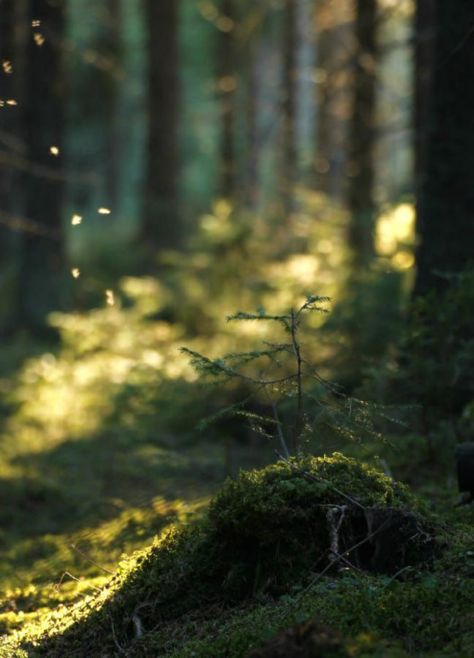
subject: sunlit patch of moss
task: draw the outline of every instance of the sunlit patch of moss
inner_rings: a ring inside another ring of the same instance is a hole
[[[71,533],[49,534],[16,540],[11,547],[4,551],[0,563],[0,581],[6,590],[2,594],[1,610],[6,601],[16,600],[15,607],[20,610],[26,611],[22,603],[25,591],[35,592],[39,586],[49,592],[51,587],[71,589],[74,583],[78,583],[78,591],[83,580],[97,577],[113,570],[125,553],[131,552],[147,544],[169,526],[178,523],[182,524],[199,512],[205,502],[198,500],[191,504],[180,500],[168,501],[162,498],[156,498],[148,505],[141,507],[128,507],[112,519]],[[15,587],[15,583],[26,583],[31,582],[31,590]],[[13,593],[18,592],[18,598]]]
[[[78,578],[71,579],[71,575],[67,572],[55,583],[43,583],[39,585],[31,584],[25,587],[7,588],[2,594],[0,605],[0,628],[2,633],[9,634],[30,625],[40,624],[42,619],[50,614],[51,610],[60,607],[69,606],[98,591],[105,585],[109,577],[105,575],[87,578],[82,575]]]

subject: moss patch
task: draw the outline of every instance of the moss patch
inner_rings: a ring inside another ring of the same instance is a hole
[[[422,521],[422,510],[420,504],[407,488],[368,466],[339,454],[328,457],[283,461],[262,470],[242,473],[236,481],[229,481],[211,503],[209,515],[213,545],[218,546],[220,553],[230,557],[230,568],[223,583],[224,589],[238,592],[241,596],[263,590],[273,594],[281,593],[302,580],[319,565],[319,570],[331,559],[338,561],[339,566],[345,566],[338,557],[348,553],[349,561],[362,568],[374,571],[393,573],[405,566],[429,559],[435,547],[426,523]]]

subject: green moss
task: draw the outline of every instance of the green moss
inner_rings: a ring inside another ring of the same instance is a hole
[[[474,655],[474,615],[472,607],[474,582],[468,582],[465,586],[460,583],[445,582],[428,574],[418,577],[415,582],[395,582],[381,576],[376,577],[357,574],[349,574],[319,583],[303,594],[280,599],[277,605],[270,603],[235,613],[231,618],[218,623],[209,622],[202,630],[201,637],[196,637],[168,654],[174,658],[219,658],[223,656],[238,658],[246,656],[252,647],[258,646],[283,629],[311,618],[338,629],[345,640],[345,647],[351,656],[371,656],[379,658],[399,658],[412,655],[434,658],[446,657],[467,658]],[[137,651],[133,656],[157,656],[160,644],[156,641],[156,654]],[[153,646],[154,640],[150,637],[148,646]]]
[[[330,457],[308,457],[279,462],[262,470],[241,473],[237,480],[227,482],[211,503],[209,514],[213,547],[218,547],[219,555],[226,555],[231,566],[223,581],[223,589],[243,596],[262,589],[273,594],[278,594],[304,579],[326,556],[330,545],[328,511],[334,506],[346,509],[341,512],[344,517],[339,533],[340,547],[348,549],[367,534],[367,523],[362,508],[385,508],[412,509],[419,504],[406,488],[374,469],[336,453]]]
[[[161,628],[202,613],[208,619],[242,604],[252,605],[259,600],[271,601],[282,594],[291,595],[311,583],[314,574],[329,564],[330,530],[328,511],[336,509],[344,514],[339,531],[340,550],[345,551],[357,538],[356,531],[367,537],[366,511],[386,509],[390,515],[418,506],[416,500],[406,489],[382,474],[342,455],[335,454],[331,457],[317,458],[306,457],[278,463],[259,471],[243,472],[235,481],[229,480],[211,503],[207,516],[199,522],[168,532],[147,550],[137,553],[121,563],[116,573],[103,589],[66,611],[51,616],[42,627],[31,628],[16,638],[16,646],[29,647],[30,655],[57,657],[66,655],[71,658],[87,655],[102,656],[111,655],[126,646],[129,655],[151,656],[149,642],[160,641]],[[421,523],[421,516],[410,515]]]
[[[406,487],[373,468],[335,452],[331,457],[306,457],[279,462],[261,470],[242,472],[237,480],[228,480],[213,500],[210,507],[210,517],[213,524],[222,531],[237,529],[242,533],[249,525],[256,534],[266,533],[273,540],[279,526],[290,522],[295,525],[299,521],[298,514],[305,518],[323,504],[352,504],[356,502],[363,506],[418,507],[419,503]]]

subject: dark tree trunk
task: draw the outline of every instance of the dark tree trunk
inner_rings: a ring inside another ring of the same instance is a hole
[[[353,101],[349,140],[348,185],[347,202],[351,217],[348,237],[353,256],[353,263],[356,270],[366,269],[374,253],[374,227],[375,219],[374,186],[375,171],[374,166],[374,152],[376,140],[376,90],[377,56],[376,31],[377,0],[357,0],[356,5],[355,30],[355,56]]]
[[[18,302],[18,324],[36,332],[45,332],[45,319],[48,312],[66,307],[67,291],[62,224],[63,195],[64,187],[61,173],[63,168],[63,111],[64,105],[63,42],[65,15],[65,2],[59,1],[54,3],[43,0],[28,0],[26,16],[28,23],[21,46],[22,76],[18,102],[20,107],[21,132],[25,142],[25,156],[28,164],[21,178],[23,200],[23,212],[33,229],[22,234]],[[53,153],[56,146],[58,153]]]
[[[10,318],[11,311],[13,248],[13,240],[14,236],[11,225],[14,208],[14,175],[13,162],[15,154],[15,125],[18,107],[5,105],[0,109],[0,332],[6,331]],[[0,97],[4,102],[8,99],[15,99],[13,64],[14,60],[14,0],[3,0],[0,4]]]
[[[281,188],[283,196],[283,207],[287,222],[293,210],[294,202],[294,188],[297,178],[297,151],[296,134],[297,72],[296,59],[297,37],[297,0],[285,0],[284,21],[284,79],[283,102],[283,160]]]
[[[13,164],[15,153],[14,127],[18,116],[18,107],[5,104],[0,110],[0,227],[0,270],[3,270],[10,257],[12,231],[8,226],[13,209],[13,193],[14,173]],[[0,98],[4,102],[16,98],[15,85],[15,77],[13,68],[15,59],[15,46],[14,29],[15,17],[14,0],[3,0],[0,4]]]
[[[148,35],[148,127],[144,217],[141,237],[150,257],[150,264],[160,250],[179,247],[182,239],[178,198],[179,168],[179,149],[178,136],[180,95],[179,90],[178,0],[145,0],[145,13]]]
[[[217,72],[218,76],[217,85],[221,123],[220,154],[220,194],[227,199],[234,200],[236,195],[236,180],[237,176],[236,167],[235,122],[235,111],[237,80],[236,59],[236,8],[234,0],[222,0],[220,7],[221,14],[218,26],[220,31],[217,47]]]
[[[431,100],[429,104],[429,118],[426,122],[427,135],[425,173],[419,195],[419,211],[417,219],[419,246],[417,253],[417,274],[414,295],[422,295],[432,290],[443,290],[449,282],[438,273],[455,273],[461,271],[473,259],[474,227],[474,88],[472,82],[472,72],[474,68],[474,4],[468,0],[436,0],[435,5],[436,34],[434,40],[434,50]]]
[[[434,59],[435,7],[435,0],[417,0],[415,14],[415,41],[414,58],[415,62],[414,71],[415,76],[414,83],[414,113],[413,122],[415,146],[414,151],[414,166],[416,202],[418,215],[422,214],[421,207],[421,192],[426,172],[427,142],[428,128],[431,118],[432,86],[432,78]]]

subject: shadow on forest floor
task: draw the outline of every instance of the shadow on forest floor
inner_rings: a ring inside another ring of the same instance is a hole
[[[28,574],[34,570],[36,582],[58,581],[62,574],[75,566],[80,574],[101,572],[87,563],[88,557],[114,568],[122,552],[134,550],[148,542],[169,523],[177,520],[197,507],[215,491],[228,474],[224,446],[217,442],[184,447],[171,445],[171,439],[167,438],[167,447],[154,443],[133,441],[124,434],[108,432],[89,438],[69,440],[45,450],[13,456],[10,461],[11,473],[0,478],[0,499],[9,503],[0,507],[0,586],[24,586],[28,581]],[[235,446],[235,467],[248,467],[255,458],[248,445]],[[82,560],[71,551],[71,544],[81,545],[87,553]]]

